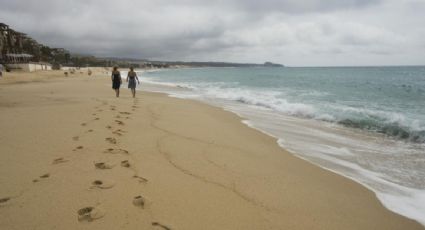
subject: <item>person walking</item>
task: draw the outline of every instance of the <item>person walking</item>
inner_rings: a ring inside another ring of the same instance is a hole
[[[136,73],[133,67],[130,67],[130,71],[128,73],[126,81],[128,82],[128,88],[131,89],[132,94],[133,98],[135,98],[136,90],[136,81],[137,79],[137,83],[140,84],[140,82]]]
[[[119,96],[120,91],[119,93],[120,86],[122,83],[122,81],[120,71],[118,71],[118,67],[114,66],[113,69],[111,77],[112,83],[112,87],[115,91],[116,93],[116,97],[120,97]]]
[[[3,72],[4,68],[2,64],[0,64],[0,79],[3,75]]]

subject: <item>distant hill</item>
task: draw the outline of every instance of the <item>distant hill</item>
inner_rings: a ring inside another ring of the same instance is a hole
[[[46,45],[41,44],[26,34],[14,30],[4,23],[0,22],[0,63],[31,61],[40,62],[48,62],[52,64],[56,67],[65,66],[79,67],[92,66],[102,67],[113,66],[127,67],[131,66],[135,67],[162,68],[168,68],[177,66],[196,67],[283,67],[283,65],[270,62],[265,62],[264,64],[246,63],[220,62],[199,62],[193,61],[189,62],[179,61],[157,61],[145,59],[131,58],[105,57],[98,57],[88,54],[78,54],[70,52],[63,48],[52,48]],[[19,60],[8,58],[10,55],[30,57],[24,60]]]
[[[265,62],[263,65],[267,67],[284,67],[284,65],[280,64],[278,64],[270,62]]]
[[[123,67],[131,66],[138,67],[145,67],[166,68],[178,66],[195,67],[284,67],[284,65],[274,63],[270,62],[265,62],[264,64],[248,63],[219,62],[199,62],[193,61],[189,62],[181,61],[163,61],[143,59],[131,58],[104,57],[100,58],[95,58],[99,61],[105,63],[109,63]]]
[[[269,62],[263,63],[265,64],[246,63],[242,63],[222,62],[192,62],[172,61],[149,61],[154,64],[159,63],[170,65],[190,66],[191,67],[285,67],[282,65]]]

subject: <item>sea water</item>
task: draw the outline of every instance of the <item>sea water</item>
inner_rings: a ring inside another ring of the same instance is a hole
[[[379,200],[389,209],[402,215],[416,220],[425,225],[425,66],[410,66],[408,67],[287,67],[279,68],[267,67],[245,68],[193,68],[164,70],[138,73],[148,90],[164,92],[176,97],[196,99],[218,106],[242,116],[244,123],[278,139],[278,144],[300,158],[359,182],[375,192]]]

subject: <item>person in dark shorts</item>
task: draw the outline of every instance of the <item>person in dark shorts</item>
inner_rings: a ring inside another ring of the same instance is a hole
[[[122,82],[121,75],[119,71],[118,72],[118,67],[114,66],[113,69],[111,77],[112,83],[112,87],[115,91],[116,93],[116,97],[119,97],[119,92],[120,86]]]
[[[140,82],[137,76],[136,72],[135,72],[133,67],[130,67],[130,72],[129,70],[128,75],[126,80],[128,83],[128,88],[132,90],[131,91],[134,99],[136,91],[136,89],[135,91],[136,85],[136,81],[137,79],[137,83],[140,84]]]

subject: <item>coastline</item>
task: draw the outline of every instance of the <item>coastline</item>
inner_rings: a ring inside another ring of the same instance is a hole
[[[237,115],[196,101],[173,98],[157,93],[137,92],[137,98],[133,100],[124,84],[121,98],[115,99],[107,76],[96,71],[93,76],[82,75],[65,78],[61,71],[34,74],[18,73],[16,77],[27,75],[34,76],[28,84],[0,83],[1,109],[1,125],[0,143],[2,147],[0,179],[0,198],[11,198],[0,204],[0,223],[7,229],[50,229],[58,226],[62,229],[89,228],[115,229],[119,228],[130,229],[166,226],[172,229],[400,229],[425,229],[418,223],[391,212],[383,207],[372,191],[348,179],[293,156],[278,145],[275,139],[245,125]],[[78,221],[78,210],[85,207],[95,207],[98,212],[92,222]],[[145,206],[135,205],[134,198],[139,195],[145,198]],[[95,169],[94,162],[104,162],[110,169]],[[52,77],[40,82],[37,77],[51,75]],[[130,167],[120,166],[123,160],[130,161]],[[102,185],[91,184],[97,180],[102,180]]]
[[[304,68],[288,71],[283,69],[276,71],[272,69],[259,71],[253,68],[248,69],[230,70],[218,69],[213,71],[207,68],[203,70],[176,70],[172,72],[164,71],[143,74],[142,81],[159,85],[155,87],[145,83],[141,89],[157,92],[163,92],[173,97],[197,100],[233,112],[242,118],[245,124],[277,139],[278,144],[296,156],[317,165],[322,168],[335,172],[361,184],[374,192],[382,204],[391,211],[415,220],[425,226],[425,220],[422,214],[425,210],[423,199],[424,195],[423,183],[421,178],[424,146],[412,139],[404,139],[396,134],[401,130],[410,130],[407,135],[417,137],[421,135],[413,130],[420,129],[420,119],[409,123],[413,117],[406,108],[406,114],[397,112],[397,105],[394,101],[394,108],[389,108],[384,100],[375,103],[384,105],[378,109],[366,101],[359,101],[361,108],[345,109],[352,108],[343,101],[333,101],[330,95],[340,95],[336,98],[345,98],[350,97],[355,100],[358,94],[354,92],[339,92],[330,87],[307,87],[303,90],[297,89],[296,83],[303,84],[311,81],[292,79],[300,72],[306,73]],[[277,83],[267,88],[268,81],[275,82],[275,78],[266,78],[260,82],[250,80],[267,74],[288,79],[286,84]],[[348,127],[338,122],[347,119],[356,123],[364,121],[373,126],[367,127]],[[324,74],[320,69],[308,70],[309,80],[315,82],[314,76]],[[366,70],[370,75],[377,71],[377,68]],[[382,127],[385,134],[371,127]],[[408,69],[405,71],[413,73],[419,69]],[[328,107],[335,108],[328,111],[322,109]],[[383,88],[393,87],[384,83]],[[365,71],[361,69],[351,69],[360,72]],[[362,84],[361,77],[356,84]],[[331,72],[339,71],[335,67]],[[384,98],[390,98],[394,95],[388,95]],[[406,104],[415,104],[412,100]],[[405,85],[410,81],[405,78]],[[395,132],[388,134],[389,129]],[[376,120],[373,115],[379,115]],[[402,100],[402,94],[398,100]]]

